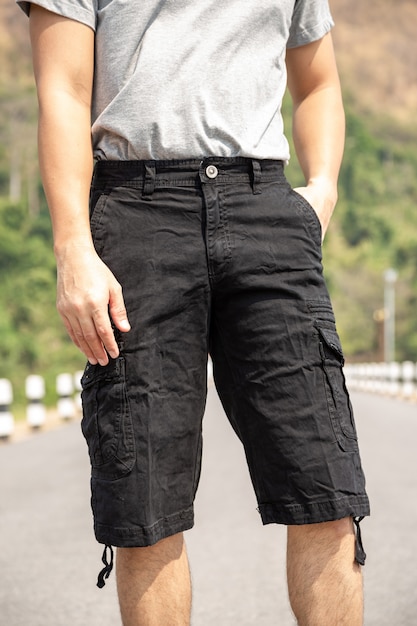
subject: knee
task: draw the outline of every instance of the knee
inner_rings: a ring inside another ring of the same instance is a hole
[[[331,538],[335,540],[342,539],[345,537],[354,535],[353,522],[352,517],[349,517],[338,520],[318,523],[293,526],[288,526],[288,534],[297,537],[304,538],[309,541],[315,537],[320,538],[320,537]]]
[[[163,539],[152,545],[141,547],[135,547],[117,548],[117,562],[128,565],[139,565],[143,563],[155,561],[165,564],[180,558],[184,548],[184,542],[183,533],[179,533]]]
[[[353,553],[355,536],[352,518],[344,518],[344,519],[320,523],[288,527],[288,548],[290,552],[302,552],[306,553],[318,551],[327,555],[339,553],[340,550]]]
[[[348,517],[339,520],[324,522],[320,524],[314,524],[312,530],[313,534],[322,535],[331,540],[340,541],[347,537],[354,537],[354,529],[352,517]]]

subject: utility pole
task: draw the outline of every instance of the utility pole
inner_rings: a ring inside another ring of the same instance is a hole
[[[393,268],[388,268],[384,273],[384,362],[389,363],[395,361],[395,284],[397,280],[397,273]]]

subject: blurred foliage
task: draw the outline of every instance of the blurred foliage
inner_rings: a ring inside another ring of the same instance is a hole
[[[417,361],[417,319],[415,312],[417,293],[417,161],[417,128],[412,120],[408,125],[374,114],[356,114],[353,98],[347,95],[345,99],[346,109],[346,146],[339,182],[339,200],[324,243],[323,254],[325,273],[335,310],[339,331],[347,358],[351,360],[382,360],[381,329],[375,319],[384,306],[384,271],[391,266],[399,272],[396,287],[396,359]],[[286,173],[294,185],[304,184],[296,159],[292,159]],[[288,130],[291,126],[289,98],[283,103]]]
[[[417,317],[414,313],[417,302],[417,153],[415,149],[417,133],[413,125],[401,126],[392,120],[356,114],[353,102],[347,97],[347,134],[345,156],[340,178],[339,202],[324,244],[324,267],[338,322],[338,327],[348,359],[378,359],[381,355],[374,313],[383,307],[384,270],[393,266],[399,272],[396,290],[397,324],[397,360],[417,360]],[[24,401],[24,378],[31,373],[40,373],[46,378],[49,402],[54,402],[55,376],[64,371],[73,372],[82,368],[85,361],[67,337],[55,308],[55,266],[49,217],[39,178],[36,157],[36,99],[33,86],[25,84],[20,88],[14,88],[13,99],[7,90],[0,92],[0,376],[12,379],[17,403]],[[304,183],[294,156],[286,172],[294,186]],[[287,97],[283,105],[288,135],[291,127],[290,104]]]
[[[67,337],[55,308],[55,265],[53,256],[48,212],[44,201],[38,214],[31,216],[23,202],[13,202],[5,198],[0,198],[0,362],[0,378],[9,378],[13,384],[16,402],[20,403],[24,401],[24,382],[27,374],[38,373],[45,377],[47,385],[47,403],[55,402],[55,383],[56,375],[64,371],[74,372],[83,366],[83,359]]]

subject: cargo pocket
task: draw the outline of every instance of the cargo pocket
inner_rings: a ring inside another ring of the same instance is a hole
[[[341,343],[336,328],[334,313],[331,303],[327,297],[320,300],[312,300],[307,302],[308,308],[314,319],[314,326],[318,334],[319,348],[322,365],[324,385],[331,424],[335,437],[341,449],[347,452],[358,450],[357,438],[352,407],[347,389],[343,370],[344,358]]]
[[[83,434],[87,442],[92,469],[92,476],[99,479],[116,480],[131,471],[135,461],[135,448],[133,426],[126,386],[125,367],[124,357],[118,357],[105,366],[88,364],[81,380],[82,388],[83,417],[81,425]]]
[[[319,334],[319,345],[322,362],[327,400],[332,427],[337,441],[340,447],[346,452],[356,450],[357,448],[357,437],[352,409],[346,385],[343,371],[344,359],[339,337],[335,328],[330,328],[329,322],[321,323],[319,321],[315,323]]]

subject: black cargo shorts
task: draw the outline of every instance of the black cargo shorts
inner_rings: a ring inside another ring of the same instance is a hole
[[[206,369],[208,353],[212,356],[215,383],[229,421],[242,442],[263,523],[306,524],[367,515],[369,508],[352,410],[343,375],[343,356],[331,305],[322,272],[321,226],[313,207],[288,185],[281,162],[245,159],[210,158],[206,160],[102,162],[96,164],[91,197],[91,227],[96,250],[121,284],[132,330],[127,334],[116,333],[121,355],[106,366],[87,365],[82,381],[83,413],[82,429],[87,441],[92,468],[92,503],[97,541],[119,547],[146,546],[193,526],[193,503],[199,479],[202,447],[201,429],[206,397]]]

